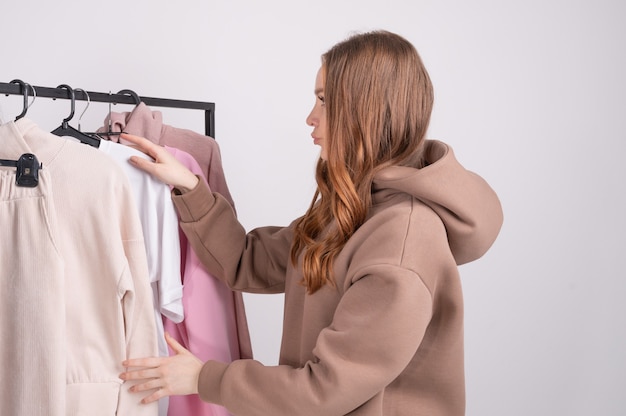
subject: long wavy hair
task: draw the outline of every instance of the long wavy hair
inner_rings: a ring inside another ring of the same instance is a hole
[[[422,150],[431,115],[434,98],[432,83],[419,55],[413,45],[401,36],[384,30],[354,35],[334,46],[322,56],[322,70],[325,77],[325,101],[327,130],[325,140],[327,155],[326,160],[319,159],[316,169],[317,188],[309,209],[296,223],[295,236],[291,250],[291,259],[295,266],[302,251],[303,282],[309,293],[314,293],[326,284],[334,286],[333,263],[349,239],[366,220],[371,203],[371,189],[374,176],[379,170],[392,165],[413,166],[419,168],[423,166]]]

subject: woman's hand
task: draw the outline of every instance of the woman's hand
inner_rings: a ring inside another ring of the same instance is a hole
[[[194,394],[198,394],[198,379],[203,363],[168,334],[166,332],[165,337],[168,345],[176,352],[175,356],[132,359],[126,360],[121,364],[125,367],[137,367],[141,369],[129,370],[119,375],[123,381],[134,380],[139,382],[130,388],[131,392],[136,393],[157,389],[153,393],[142,399],[142,403],[149,403],[166,396]]]
[[[152,175],[160,181],[179,189],[190,190],[194,188],[198,182],[196,175],[189,170],[164,148],[142,137],[131,135],[123,132],[120,136],[126,143],[130,143],[135,148],[141,151],[154,159],[154,161],[150,161],[136,156],[131,156],[130,161],[136,167]]]

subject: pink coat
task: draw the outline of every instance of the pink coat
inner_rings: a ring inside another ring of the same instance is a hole
[[[185,318],[182,323],[177,324],[164,317],[164,329],[183,345],[203,361],[216,360],[223,362],[231,362],[237,359],[251,357],[249,336],[243,308],[238,310],[237,298],[241,295],[232,291],[222,282],[213,277],[204,267],[181,231],[180,233],[183,287],[183,305],[185,312]],[[174,416],[187,415],[200,416],[227,416],[231,414],[223,407],[202,401],[197,395],[170,396],[168,415]],[[165,146],[169,152],[206,182],[200,167],[192,156],[181,150]],[[240,350],[242,345],[249,350],[243,352]],[[247,329],[240,332],[239,327]]]

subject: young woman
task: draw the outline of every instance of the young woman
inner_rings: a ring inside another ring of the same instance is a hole
[[[236,290],[257,293],[285,293],[282,347],[279,366],[266,366],[254,360],[203,363],[171,339],[167,340],[178,355],[162,358],[134,358],[122,363],[130,369],[119,376],[124,380],[141,380],[131,391],[144,393],[146,403],[167,395],[198,393],[203,400],[223,405],[234,415],[463,415],[465,406],[463,348],[463,300],[457,265],[477,259],[487,251],[499,232],[503,218],[499,200],[485,180],[463,168],[445,143],[425,139],[433,103],[433,91],[429,76],[415,48],[405,39],[393,33],[378,31],[351,36],[325,52],[315,85],[316,104],[307,119],[315,143],[322,148],[316,171],[317,188],[308,212],[286,227],[263,227],[247,232],[238,222],[229,203],[171,157],[167,151],[140,137],[122,136],[152,157],[154,162],[134,157],[130,162],[174,187],[173,198],[184,232],[209,271]]]

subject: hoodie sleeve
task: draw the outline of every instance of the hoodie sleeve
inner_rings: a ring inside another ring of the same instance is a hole
[[[253,293],[280,293],[284,291],[286,270],[290,261],[290,249],[293,233],[289,227],[260,227],[248,233],[238,221],[232,206],[225,197],[217,193],[212,193],[206,182],[201,180],[196,188],[183,194],[174,189],[172,198],[180,218],[180,226],[200,260],[211,273],[228,284],[231,289]]]

